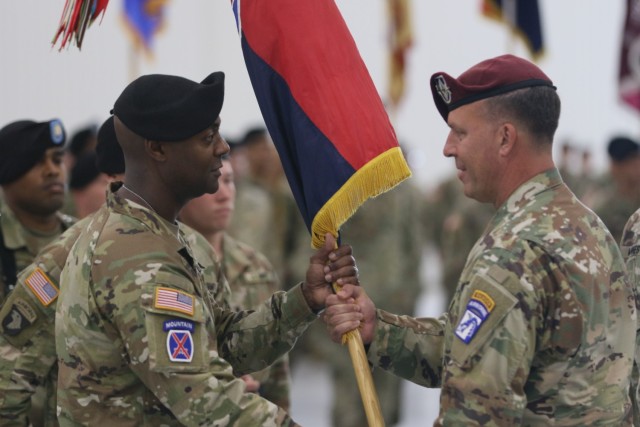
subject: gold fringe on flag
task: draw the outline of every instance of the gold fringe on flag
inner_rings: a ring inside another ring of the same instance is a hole
[[[366,200],[377,196],[389,190],[411,176],[411,172],[400,147],[394,147],[377,156],[362,167],[333,195],[317,213],[313,220],[311,229],[312,235],[312,246],[317,249],[324,244],[324,236],[328,232],[336,236],[341,225],[345,223]]]

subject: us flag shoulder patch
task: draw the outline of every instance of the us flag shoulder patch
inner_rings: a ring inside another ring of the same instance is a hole
[[[154,307],[183,313],[193,316],[194,312],[194,299],[193,295],[177,290],[169,288],[159,287],[155,289]]]
[[[41,303],[45,306],[49,306],[57,297],[59,293],[59,289],[55,286],[50,278],[40,268],[36,268],[27,278],[25,282]]]

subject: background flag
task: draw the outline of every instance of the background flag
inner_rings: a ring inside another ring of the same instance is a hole
[[[153,39],[155,35],[162,27],[164,20],[164,8],[168,0],[124,0],[123,6],[124,20],[133,38],[135,46],[144,48],[147,52],[151,52]]]
[[[317,248],[323,244],[326,231],[337,235],[340,227],[365,200],[392,188],[411,174],[398,144],[394,130],[364,63],[334,0],[232,0],[246,66],[265,122],[278,151],[289,183],[304,221],[312,233],[312,245]]]
[[[626,16],[622,40],[622,45],[620,58],[619,81],[619,91],[621,100],[640,112],[640,0],[627,0],[627,7]]]
[[[398,105],[405,92],[405,79],[406,59],[407,53],[412,44],[413,38],[411,20],[411,0],[387,0],[389,21],[390,28],[389,35],[389,99],[394,108]]]
[[[61,41],[60,50],[65,47],[67,43],[74,39],[79,50],[81,48],[85,32],[88,26],[94,22],[98,16],[103,15],[106,9],[109,0],[66,0],[58,27],[52,41],[52,45],[55,45],[60,38]]]
[[[536,59],[542,55],[544,48],[540,14],[538,0],[483,0],[482,13],[486,16],[507,23],[513,32],[524,41],[532,57]]]

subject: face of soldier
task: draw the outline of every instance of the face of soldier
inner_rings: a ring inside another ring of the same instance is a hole
[[[62,148],[51,148],[46,150],[40,161],[33,166],[29,171],[17,180],[3,186],[3,191],[8,203],[16,210],[27,212],[33,215],[40,215],[45,216],[50,215],[62,207],[65,195],[66,171],[63,160],[64,154]]]
[[[229,160],[223,160],[218,192],[211,194],[205,194],[188,202],[183,208],[180,213],[180,217],[183,222],[200,232],[204,234],[213,233],[226,230],[230,224],[234,211],[236,191],[232,165]]]
[[[166,161],[163,167],[164,180],[172,189],[177,198],[187,200],[200,196],[206,193],[215,193],[218,189],[218,180],[221,174],[220,169],[222,165],[221,157],[229,152],[229,145],[221,136],[219,132],[221,122],[219,117],[214,124],[209,128],[184,141],[163,143],[166,154]]]
[[[448,122],[450,129],[443,151],[445,156],[454,158],[457,171],[458,178],[463,184],[465,195],[481,202],[495,202],[497,191],[496,185],[499,180],[498,171],[500,169],[498,152],[500,147],[500,138],[498,134],[498,126],[488,119],[482,101],[478,101],[458,108],[449,113]]]

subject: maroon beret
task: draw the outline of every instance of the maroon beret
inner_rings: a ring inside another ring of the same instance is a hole
[[[434,73],[430,80],[432,95],[437,108],[444,120],[447,121],[449,112],[464,105],[526,87],[541,86],[555,87],[549,77],[545,74],[534,64],[524,59],[511,55],[503,55],[480,62],[469,69],[456,79],[443,72]]]

